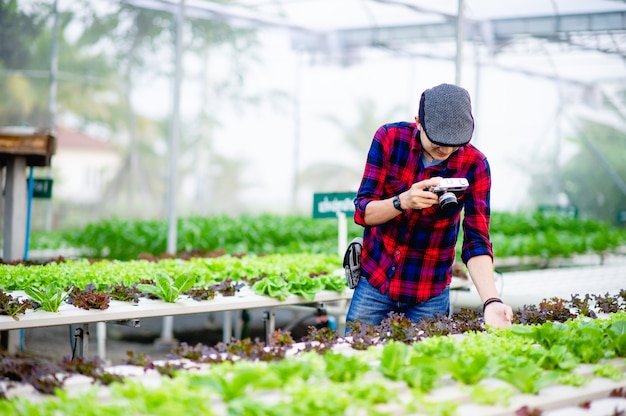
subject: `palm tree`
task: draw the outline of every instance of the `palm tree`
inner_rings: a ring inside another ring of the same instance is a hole
[[[88,26],[90,31],[98,36],[106,35],[115,45],[115,63],[121,70],[125,93],[122,100],[127,122],[128,140],[128,151],[124,161],[104,200],[102,205],[125,206],[126,215],[148,217],[163,215],[162,203],[165,199],[165,179],[168,173],[164,161],[159,161],[153,147],[159,142],[167,150],[170,144],[166,142],[168,127],[168,119],[156,122],[141,117],[133,106],[130,98],[138,80],[151,74],[156,77],[171,76],[171,67],[168,60],[173,54],[172,28],[174,20],[170,13],[134,7],[122,4],[110,14],[94,17]],[[179,178],[185,178],[198,172],[201,181],[207,179],[206,171],[200,168],[207,164],[217,164],[217,169],[237,175],[233,170],[238,166],[214,155],[212,141],[212,125],[217,123],[207,100],[209,95],[223,105],[221,94],[237,98],[237,87],[240,83],[246,57],[254,56],[248,51],[256,44],[255,31],[232,28],[222,21],[190,18],[185,21],[184,52],[204,56],[215,45],[230,45],[235,52],[232,57],[236,64],[231,79],[221,85],[211,85],[216,91],[201,89],[203,103],[198,115],[186,118],[181,129],[178,164]],[[230,197],[235,198],[237,190],[230,188]],[[189,74],[185,74],[184,80],[190,80]],[[202,59],[203,65],[207,63],[207,59]],[[208,190],[217,188],[208,186]]]

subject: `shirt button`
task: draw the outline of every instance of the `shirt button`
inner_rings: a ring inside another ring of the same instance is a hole
[[[400,255],[400,251],[398,249],[396,252],[397,255]]]

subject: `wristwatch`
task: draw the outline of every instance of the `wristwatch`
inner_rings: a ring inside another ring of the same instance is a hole
[[[403,212],[407,211],[401,207],[401,203],[400,199],[398,195],[395,195],[393,199],[393,205],[396,210]]]

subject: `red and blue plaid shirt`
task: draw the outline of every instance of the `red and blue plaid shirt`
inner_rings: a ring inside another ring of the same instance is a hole
[[[371,285],[394,300],[411,303],[423,302],[441,293],[451,283],[452,271],[463,208],[463,233],[462,260],[465,264],[472,257],[480,255],[493,255],[489,234],[491,177],[489,165],[485,156],[471,144],[461,147],[446,160],[436,165],[423,169],[420,163],[422,148],[415,123],[399,122],[382,126],[376,132],[368,155],[362,181],[355,200],[354,222],[365,227],[362,256],[362,274]],[[414,183],[436,176],[444,177],[465,177],[469,182],[469,187],[458,199],[458,206],[443,210],[438,204],[422,210],[408,210],[383,224],[372,226],[365,225],[365,208],[370,201],[390,198],[405,191]]]

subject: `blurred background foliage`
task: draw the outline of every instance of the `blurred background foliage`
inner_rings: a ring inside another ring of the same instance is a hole
[[[258,215],[199,217],[179,219],[177,254],[205,256],[224,254],[248,254],[293,253],[336,254],[338,249],[338,223],[336,219],[316,219],[300,216],[262,214]],[[550,214],[493,213],[491,231],[496,261],[510,257],[527,257],[546,266],[549,261],[585,254],[604,255],[616,252],[626,244],[626,230],[612,226],[604,222],[589,219],[585,220]],[[32,250],[49,250],[53,252],[64,252],[58,249],[76,248],[81,256],[127,260],[136,259],[143,255],[159,257],[166,253],[167,224],[166,220],[151,220],[145,221],[116,219],[94,223],[82,229],[57,232],[37,232],[33,234]],[[362,228],[348,220],[348,239],[362,235]]]
[[[33,227],[46,229],[80,225],[102,218],[122,216],[144,219],[163,217],[165,213],[169,116],[157,117],[136,106],[136,90],[172,76],[174,69],[173,52],[175,21],[171,13],[118,3],[95,0],[75,0],[58,12],[56,98],[51,103],[51,57],[54,16],[53,1],[29,1],[1,0],[0,8],[0,126],[20,125],[42,127],[67,126],[98,138],[105,137],[107,142],[121,149],[123,162],[97,203],[77,204],[61,200],[53,200],[54,221],[43,223],[50,205],[34,204]],[[181,136],[179,164],[181,183],[188,174],[197,177],[204,188],[196,192],[196,209],[202,213],[210,211],[219,212],[235,204],[238,192],[246,188],[239,176],[241,161],[217,154],[213,149],[212,127],[220,123],[215,108],[231,105],[243,110],[255,106],[259,99],[241,88],[246,69],[255,61],[256,35],[254,30],[233,27],[221,21],[189,18],[185,24],[184,54],[194,56],[202,67],[185,76],[199,78],[214,59],[224,60],[229,76],[205,80],[211,84],[211,95],[198,111],[184,120],[186,133]],[[36,176],[47,176],[43,169],[37,168]],[[169,104],[170,96],[163,96],[159,100]],[[209,166],[214,174],[206,173]]]
[[[56,230],[69,245],[88,247],[92,255],[104,255],[98,248],[106,247],[111,257],[134,258],[141,252],[165,252],[167,183],[168,118],[151,116],[137,107],[133,95],[138,87],[172,77],[175,21],[171,13],[135,7],[124,3],[89,0],[75,0],[58,12],[58,65],[56,101],[50,102],[50,60],[55,22],[54,1],[1,0],[0,5],[0,125],[47,126],[61,123],[105,138],[122,151],[123,162],[100,199],[95,203],[77,204],[53,198],[52,203],[34,203],[33,211],[34,246],[44,246],[47,238]],[[259,62],[257,29],[237,27],[221,21],[189,18],[185,24],[185,56],[198,66],[197,71],[186,73],[212,92],[192,97],[202,101],[197,110],[186,116],[180,147],[180,187],[191,177],[195,179],[190,206],[181,205],[181,215],[189,219],[179,220],[179,250],[195,249],[262,252],[304,249],[315,252],[334,251],[333,221],[314,221],[292,206],[284,220],[277,215],[254,212],[256,204],[246,202],[245,193],[256,181],[243,175],[246,160],[216,151],[214,132],[221,122],[218,110],[226,106],[242,111],[269,104],[278,112],[293,100],[282,91],[260,91],[244,88],[246,72]],[[620,126],[592,117],[571,121],[578,129],[566,140],[576,151],[555,168],[549,152],[533,152],[533,163],[520,169],[532,179],[525,213],[493,215],[494,243],[499,254],[548,255],[530,242],[558,242],[557,250],[571,244],[577,252],[605,244],[609,250],[619,238],[602,228],[603,237],[576,237],[572,230],[559,230],[538,220],[534,213],[538,205],[569,205],[577,207],[579,226],[569,222],[568,228],[585,227],[589,219],[604,224],[618,225],[617,214],[626,208],[626,194],[618,186],[626,177],[626,134]],[[378,107],[375,101],[355,102],[359,116],[356,122],[349,122],[330,112],[324,121],[335,128],[349,151],[344,162],[327,162],[310,165],[296,173],[296,185],[320,191],[356,190],[373,131],[397,111]],[[616,101],[602,100],[603,110],[623,119],[626,100],[623,92]],[[206,79],[207,67],[220,60],[225,76]],[[530,228],[524,233],[508,234],[502,230],[523,225]],[[358,227],[349,221],[351,235],[358,234]],[[567,231],[572,236],[565,242],[561,234]],[[54,211],[53,221],[47,221],[50,209]]]

